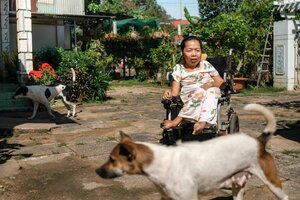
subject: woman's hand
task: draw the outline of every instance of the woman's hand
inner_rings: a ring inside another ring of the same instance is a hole
[[[213,86],[212,82],[207,82],[209,83],[205,83],[200,87],[203,88],[205,90],[206,90],[211,87],[213,87]]]
[[[215,76],[213,77],[212,77],[214,81],[212,82],[204,83],[201,87],[206,90],[209,88],[213,87],[217,87],[220,88],[223,84],[224,83],[223,79],[219,76]]]
[[[166,90],[166,92],[165,90],[162,96],[163,99],[171,99],[172,98],[172,94],[170,90]]]

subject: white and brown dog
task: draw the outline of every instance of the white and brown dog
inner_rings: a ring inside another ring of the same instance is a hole
[[[166,146],[143,142],[135,142],[128,136],[121,132],[121,141],[112,151],[107,162],[95,171],[98,175],[104,178],[112,178],[128,174],[141,174],[147,176],[157,187],[162,195],[162,199],[183,200],[194,200],[198,199],[198,194],[202,194],[228,186],[229,182],[232,186],[232,192],[234,200],[242,200],[244,191],[244,183],[237,186],[234,180],[237,174],[252,174],[258,177],[262,182],[268,186],[278,199],[284,200],[288,200],[288,196],[284,192],[279,178],[276,171],[276,167],[273,158],[265,149],[267,142],[276,130],[276,123],[274,115],[266,107],[256,104],[248,104],[245,109],[259,112],[263,114],[267,121],[267,126],[261,135],[257,138],[255,138],[243,133],[233,134],[213,139],[203,142],[189,142],[183,143],[177,146]],[[250,177],[246,176],[246,179]]]
[[[36,115],[39,105],[39,104],[43,104],[46,108],[49,114],[53,118],[55,118],[51,110],[50,101],[55,98],[61,98],[68,111],[67,117],[71,116],[75,117],[76,113],[76,104],[73,103],[67,100],[68,95],[69,95],[74,82],[75,82],[76,78],[75,72],[73,68],[71,68],[72,74],[72,81],[69,85],[64,85],[60,84],[56,86],[32,85],[26,86],[22,86],[17,89],[13,97],[13,99],[24,98],[28,98],[32,100],[33,102],[34,107],[33,108],[33,112],[32,116],[27,119],[34,119]]]

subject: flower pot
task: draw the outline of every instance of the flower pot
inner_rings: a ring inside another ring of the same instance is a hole
[[[241,90],[245,87],[246,83],[246,80],[247,82],[248,78],[240,77],[235,77],[234,79],[233,77],[234,83],[235,83],[233,88],[235,89],[233,90],[239,91],[237,90]]]

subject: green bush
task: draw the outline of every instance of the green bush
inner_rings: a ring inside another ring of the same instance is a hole
[[[143,81],[147,80],[148,75],[147,74],[145,69],[141,69],[138,74],[137,77],[138,81],[143,82]]]
[[[60,48],[61,61],[58,68],[57,73],[60,77],[62,82],[70,83],[72,79],[72,74],[70,68],[74,69],[76,73],[76,80],[72,89],[72,95],[71,99],[79,101],[103,101],[106,97],[106,92],[109,86],[110,77],[108,73],[104,70],[112,61],[111,57],[106,55],[105,52],[95,51],[95,49],[83,52],[79,51],[78,52],[72,51],[64,51]]]
[[[238,76],[251,77],[251,75],[256,73],[256,68],[257,64],[261,59],[261,55],[263,52],[265,40],[268,32],[268,25],[273,15],[273,0],[262,0],[258,1],[248,0],[242,0],[237,8],[232,10],[229,12],[220,12],[219,14],[208,20],[198,19],[197,23],[193,23],[193,17],[189,16],[186,16],[190,23],[186,33],[190,32],[198,36],[207,44],[204,47],[205,51],[208,55],[213,57],[218,56],[224,56],[228,54],[230,48],[234,48],[233,59],[233,66],[237,66]]]
[[[61,56],[58,48],[54,47],[44,47],[46,48],[42,48],[34,53],[34,61],[38,63],[48,63],[56,70],[59,65],[59,64],[61,60]]]
[[[18,83],[18,78],[17,71],[19,70],[18,61],[18,52],[16,51],[14,51],[10,53],[6,52],[3,52],[2,54],[4,62],[4,66],[8,74],[8,76],[6,77],[2,77],[6,82],[13,83]],[[1,74],[2,76],[5,74]]]

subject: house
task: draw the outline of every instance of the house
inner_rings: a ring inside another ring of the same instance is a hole
[[[32,41],[32,48],[33,52],[47,46],[57,47],[61,47],[65,49],[72,49],[72,44],[76,43],[76,37],[73,30],[75,27],[84,23],[88,23],[96,21],[100,24],[103,19],[113,18],[115,16],[107,16],[85,15],[84,0],[31,0],[31,10],[32,32],[32,38],[34,38]],[[17,18],[16,3],[19,1],[13,0],[9,0],[9,30],[10,46],[10,50],[14,50],[17,49]]]
[[[65,49],[72,49],[77,41],[75,31],[76,27],[85,24],[93,23],[94,24],[100,23],[105,19],[115,18],[114,16],[102,15],[104,16],[85,15],[85,7],[84,0],[0,0],[0,56],[0,91],[1,95],[0,102],[0,108],[7,108],[10,101],[10,99],[4,99],[11,96],[11,92],[17,86],[7,86],[8,81],[7,80],[8,74],[5,68],[2,53],[7,52],[17,52],[19,64],[18,79],[19,83],[25,83],[29,73],[33,68],[33,57],[32,53],[44,47],[61,47]]]
[[[44,47],[61,47],[67,50],[73,48],[77,41],[76,35],[74,30],[79,26],[83,24],[100,23],[105,19],[115,18],[114,16],[102,15],[85,15],[85,7],[84,0],[1,0],[1,10],[0,49],[0,53],[17,51],[20,63],[20,75],[27,75],[32,68],[32,53]],[[0,75],[0,79],[3,82],[5,71],[3,64],[3,60],[0,59]]]

